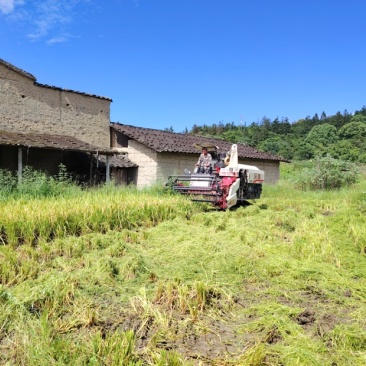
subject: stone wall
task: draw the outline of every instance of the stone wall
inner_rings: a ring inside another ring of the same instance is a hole
[[[34,80],[4,66],[0,64],[0,130],[23,132],[27,133],[31,132],[73,136],[83,141],[102,147],[110,147],[109,125],[110,121],[110,100],[86,95],[57,88],[53,88],[34,84]]]

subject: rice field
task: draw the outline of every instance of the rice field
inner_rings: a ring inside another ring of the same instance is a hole
[[[211,210],[206,206],[193,203],[180,196],[167,194],[160,190],[141,191],[108,187],[66,197],[29,199],[19,198],[0,201],[0,365],[274,365],[366,365],[366,181],[362,181],[355,186],[335,191],[299,191],[285,180],[276,186],[264,186],[262,198],[249,206],[223,212]]]

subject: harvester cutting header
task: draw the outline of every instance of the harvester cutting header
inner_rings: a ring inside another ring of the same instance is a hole
[[[192,175],[188,170],[185,175],[170,176],[168,184],[173,190],[185,195],[189,195],[193,201],[208,202],[221,209],[227,209],[234,206],[247,203],[248,199],[259,199],[262,191],[262,184],[264,181],[264,171],[261,170],[254,166],[238,163],[238,156],[237,145],[233,144],[229,152],[223,154],[218,152],[218,146],[213,146],[201,145],[201,148],[207,149],[212,155],[212,163],[207,166],[197,165]]]

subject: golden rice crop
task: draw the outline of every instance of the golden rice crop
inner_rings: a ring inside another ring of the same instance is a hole
[[[2,243],[16,246],[20,244],[35,244],[41,241],[45,241],[72,235],[81,235],[93,232],[104,232],[111,230],[133,229],[142,226],[152,226],[164,220],[171,219],[180,215],[189,215],[195,211],[195,206],[189,201],[177,195],[151,195],[134,190],[116,189],[88,191],[76,197],[65,197],[24,200],[11,200],[0,203],[0,239]]]
[[[0,364],[19,365],[171,365],[342,365],[365,365],[366,315],[366,260],[365,253],[366,183],[362,182],[352,188],[329,192],[302,192],[281,181],[277,187],[265,186],[262,198],[250,206],[223,212],[214,211],[206,212],[182,197],[153,192],[108,189],[84,192],[76,197],[1,202],[0,285]]]

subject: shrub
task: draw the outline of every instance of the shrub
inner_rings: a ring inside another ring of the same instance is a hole
[[[360,174],[355,164],[341,160],[335,159],[328,155],[324,157],[318,157],[305,163],[302,169],[301,168],[294,177],[294,182],[297,187],[306,190],[322,190],[337,189],[351,185],[357,182],[360,176]]]
[[[35,170],[27,165],[23,170],[22,179],[20,183],[19,182],[17,191],[23,195],[28,195],[34,197],[38,197],[47,196],[51,195],[53,190],[52,188],[54,180],[52,177],[47,177],[45,173],[40,171]]]
[[[10,195],[16,189],[17,185],[17,178],[9,171],[4,169],[0,169],[0,197],[6,197]]]
[[[15,197],[19,196],[38,197],[46,197],[63,195],[76,189],[80,189],[73,183],[71,178],[64,165],[60,164],[59,167],[59,171],[57,175],[53,177],[48,175],[44,172],[35,170],[28,166],[24,167],[22,174],[22,178],[20,182],[18,182],[18,177],[10,171],[0,169],[0,198],[5,199],[9,198],[10,196]]]

